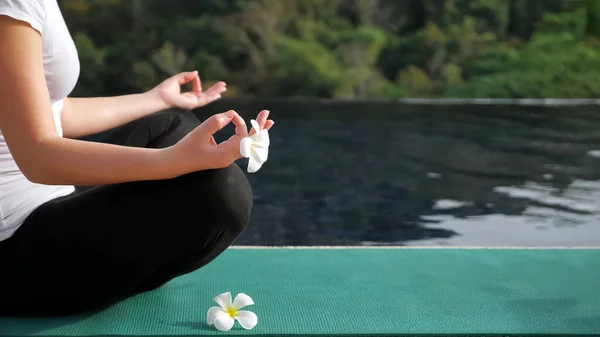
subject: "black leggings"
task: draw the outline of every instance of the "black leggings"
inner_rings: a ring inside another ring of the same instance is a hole
[[[201,171],[167,180],[145,181],[81,188],[72,194],[43,204],[33,212],[12,237],[0,243],[0,316],[49,316],[68,315],[100,310],[138,293],[155,289],[176,277],[192,272],[206,265],[228,248],[247,226],[252,206],[252,193],[244,172],[235,164],[223,169]],[[154,114],[116,129],[105,142],[129,146],[161,148],[174,144],[200,123],[193,113],[169,110]]]

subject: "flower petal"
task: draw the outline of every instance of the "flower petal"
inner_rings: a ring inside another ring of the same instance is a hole
[[[249,137],[246,137],[242,139],[240,143],[240,152],[243,157],[248,158],[250,157],[251,148],[253,141],[253,139]]]
[[[249,330],[253,328],[257,325],[257,315],[250,311],[242,310],[237,312],[236,320],[237,318],[237,320],[244,329]]]
[[[227,314],[224,315],[219,315],[214,322],[215,328],[220,331],[229,331],[233,326],[236,320],[229,315]]]
[[[232,296],[230,292],[226,292],[216,296],[213,300],[218,304],[224,309],[228,309],[232,304]]]
[[[250,156],[247,171],[249,173],[253,173],[259,170],[262,165],[262,163],[258,162],[251,157]]]
[[[233,301],[233,307],[236,311],[244,307],[255,304],[251,297],[244,293],[239,293],[235,298]]]
[[[250,120],[252,121],[250,121],[253,128],[255,129],[256,133],[259,133],[261,130],[259,125],[257,121],[253,119]]]
[[[268,148],[270,144],[270,139],[269,135],[268,130],[262,130],[261,132],[253,135],[253,139],[254,145],[258,145],[262,147]]]
[[[251,158],[252,158],[256,161],[262,164],[264,164],[268,158],[268,149],[264,148],[256,147],[252,147],[251,152]]]
[[[210,308],[209,309],[207,313],[207,323],[210,325],[214,324],[215,320],[221,315],[227,315],[227,311],[226,313],[223,309],[219,307],[214,306]]]

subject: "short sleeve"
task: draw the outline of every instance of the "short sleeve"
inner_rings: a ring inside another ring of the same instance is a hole
[[[26,22],[35,29],[41,33],[43,32],[43,27],[46,17],[44,0],[0,0],[0,15],[6,15],[18,20]]]

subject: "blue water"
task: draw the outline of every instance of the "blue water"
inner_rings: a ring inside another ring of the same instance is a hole
[[[237,245],[332,245],[493,246],[598,246],[600,242],[600,111],[596,108],[549,108],[506,106],[457,106],[449,107],[396,105],[392,104],[316,103],[306,105],[280,102],[270,109],[276,124],[272,131],[269,161],[256,173],[248,175],[254,193],[255,203],[249,229],[236,241]],[[202,111],[200,115],[233,108],[242,113],[248,122],[265,104],[223,102]],[[241,160],[237,163],[245,169],[248,161]],[[231,130],[225,130],[222,137],[228,136]]]

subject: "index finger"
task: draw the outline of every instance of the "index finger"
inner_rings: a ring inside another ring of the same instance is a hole
[[[176,80],[179,85],[182,85],[194,80],[195,77],[197,77],[197,73],[195,72],[182,72],[178,74],[177,74],[172,77],[173,78]]]
[[[233,110],[226,111],[228,112],[213,115],[207,119],[197,127],[201,133],[203,133],[207,136],[211,136],[223,128],[232,121],[232,119],[239,115]],[[237,126],[236,129],[237,132]]]
[[[240,147],[240,142],[243,138],[248,136],[248,132],[247,127],[243,119],[239,114],[235,113],[235,115],[232,120],[236,128],[236,134],[231,136],[230,138],[222,142],[217,145],[217,150],[221,156],[228,158],[234,158],[230,160],[235,160],[241,158]]]
[[[248,131],[247,126],[244,120],[239,114],[235,113],[235,115],[232,120],[233,124],[235,125],[235,129],[236,135],[241,136],[239,137],[243,138],[248,136]]]
[[[198,93],[198,92],[202,92],[202,87],[200,78],[197,71],[194,72],[195,76],[193,80],[193,87],[192,91]]]

